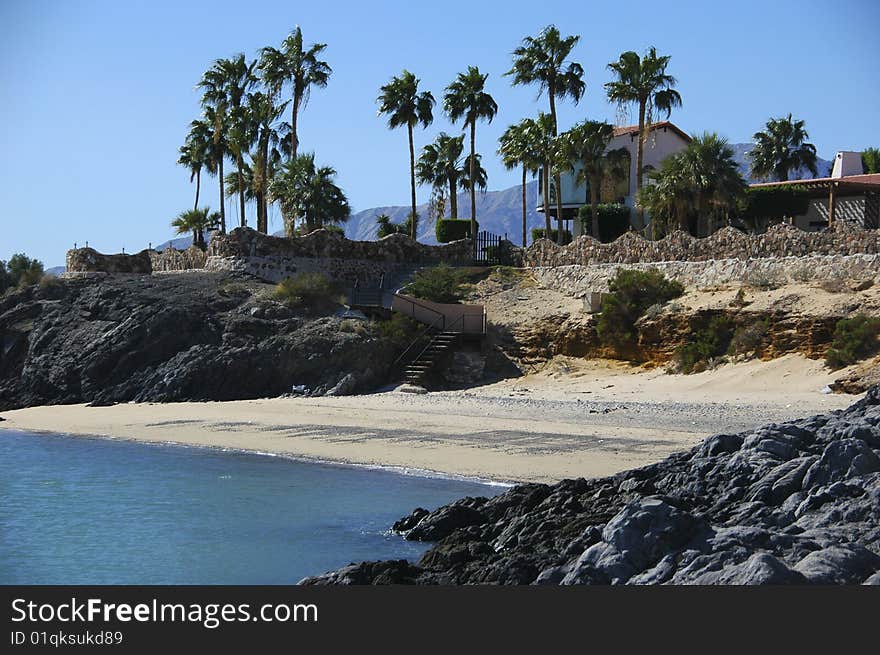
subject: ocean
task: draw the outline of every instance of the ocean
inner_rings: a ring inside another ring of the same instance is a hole
[[[431,509],[466,495],[494,496],[505,487],[462,480],[406,474],[387,470],[329,465],[262,455],[115,440],[24,433],[0,430],[0,584],[293,584],[302,578],[358,561],[382,559],[417,559],[430,545],[410,542],[388,531],[393,522],[419,506]]]

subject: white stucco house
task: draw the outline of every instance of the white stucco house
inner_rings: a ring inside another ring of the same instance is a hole
[[[632,208],[635,204],[638,137],[638,125],[615,127],[607,152],[623,148],[629,152],[630,162],[628,179],[611,188],[603,187],[600,192],[601,202],[621,202]],[[692,139],[689,135],[668,120],[650,124],[647,140],[644,145],[643,166],[645,171],[659,168],[662,161],[667,157],[686,148]],[[567,229],[571,229],[574,238],[581,234],[581,222],[575,219],[580,207],[590,202],[590,193],[588,184],[575,184],[579,170],[561,176],[563,220]],[[554,182],[551,178],[551,189],[550,214],[555,219],[557,210]],[[542,184],[539,180],[536,209],[543,213]],[[634,209],[631,213],[631,222],[634,228],[639,229],[644,226],[636,222],[640,220]]]

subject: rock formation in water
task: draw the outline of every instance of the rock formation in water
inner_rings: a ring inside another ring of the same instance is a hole
[[[408,539],[437,542],[416,564],[398,561],[355,564],[302,581],[309,584],[880,584],[880,388],[875,387],[860,401],[844,411],[764,427],[740,434],[721,434],[708,438],[699,446],[650,466],[601,479],[566,480],[554,485],[524,484],[494,498],[465,498],[431,512],[420,508],[393,526]]]

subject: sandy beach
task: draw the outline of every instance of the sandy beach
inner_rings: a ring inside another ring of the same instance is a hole
[[[671,453],[691,447],[712,433],[744,430],[763,424],[846,407],[859,397],[820,392],[834,378],[819,362],[794,355],[767,362],[732,363],[697,375],[669,375],[658,369],[646,371],[615,363],[556,358],[539,373],[463,391],[437,392],[423,395],[395,392],[336,398],[287,398],[226,402],[115,405],[110,407],[50,406],[4,412],[3,429],[54,432],[242,450],[342,463],[393,467],[500,481],[557,481],[564,478],[601,476],[658,461]]]

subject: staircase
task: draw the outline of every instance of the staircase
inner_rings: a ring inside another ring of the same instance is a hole
[[[439,332],[434,335],[423,350],[406,368],[404,372],[404,378],[407,383],[415,385],[421,385],[426,375],[458,342],[462,335],[457,332]]]

